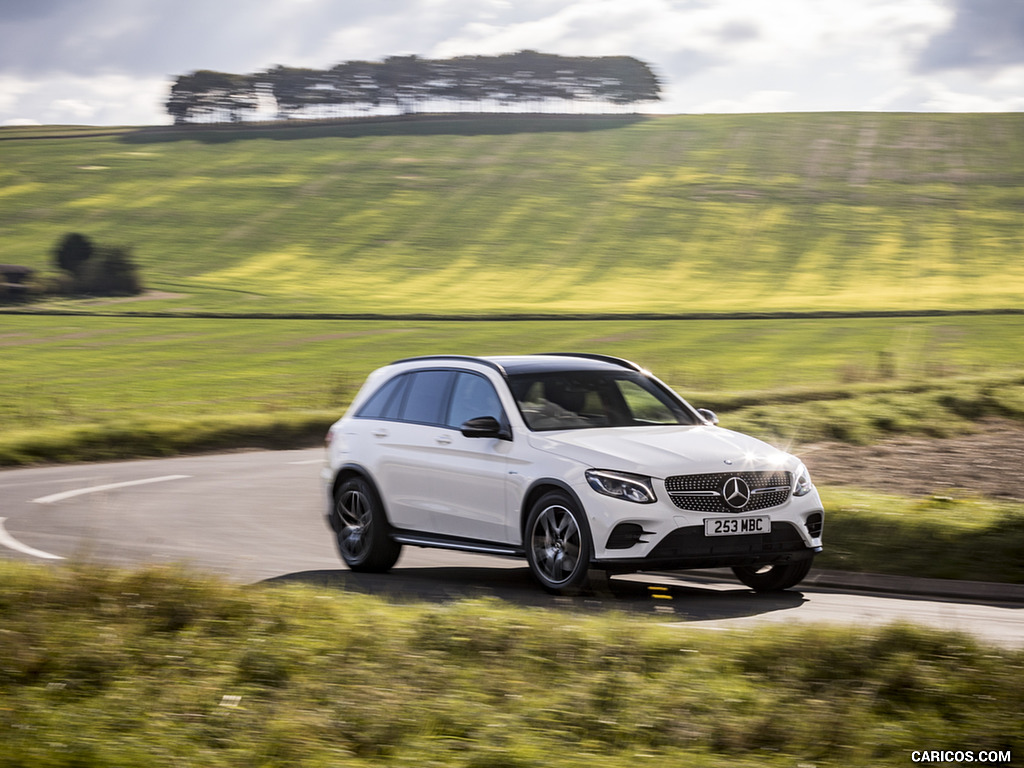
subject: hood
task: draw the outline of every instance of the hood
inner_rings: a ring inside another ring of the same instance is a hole
[[[531,434],[529,439],[533,447],[575,460],[594,468],[623,471],[663,479],[671,475],[717,472],[785,469],[793,472],[800,461],[762,441],[744,434],[714,426],[693,426],[622,427],[572,430]]]

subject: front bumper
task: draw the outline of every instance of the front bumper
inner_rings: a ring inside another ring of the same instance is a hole
[[[578,492],[588,514],[594,546],[594,566],[608,571],[669,570],[783,564],[809,559],[821,552],[824,511],[816,489],[801,497],[789,496],[784,503],[768,508],[731,514],[707,513],[679,509],[661,492],[654,504],[641,505],[606,497],[579,487]],[[756,516],[771,518],[771,532],[722,536],[706,536],[704,522],[707,518],[734,517],[738,519]]]
[[[639,558],[622,557],[597,560],[594,565],[609,571],[633,572],[639,570],[675,570],[743,566],[754,566],[793,563],[812,558],[822,550],[821,546],[808,547],[791,523],[773,523],[771,532],[766,534],[742,535],[709,538],[705,536],[703,526],[689,526],[676,529],[661,539],[645,557]]]

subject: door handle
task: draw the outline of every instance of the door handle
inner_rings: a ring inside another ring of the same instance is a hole
[[[441,445],[448,445],[452,442],[452,438],[448,435],[441,435],[436,438],[436,442]]]
[[[384,438],[388,436],[388,431],[385,429],[380,429],[373,432],[372,434],[376,437],[380,438]]]

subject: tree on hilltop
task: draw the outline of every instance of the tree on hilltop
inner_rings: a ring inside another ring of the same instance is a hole
[[[177,125],[199,117],[219,123],[225,115],[230,122],[240,122],[246,113],[255,112],[259,105],[258,81],[251,75],[242,75],[205,70],[200,70],[190,74],[179,76],[172,86],[169,98],[165,105]]]
[[[404,114],[456,104],[476,104],[512,111],[569,103],[589,105],[589,111],[600,111],[602,106],[616,108],[660,99],[661,84],[647,64],[630,56],[569,57],[528,50],[496,56],[464,56],[441,60],[424,59],[417,56],[391,56],[379,62],[349,61],[324,70],[278,66],[257,74],[239,75],[202,70],[178,78],[165,105],[177,124],[229,120],[236,123],[256,111],[263,96],[276,100],[279,117],[327,117],[385,108]]]
[[[270,91],[277,103],[278,116],[288,118],[305,110],[315,108],[334,97],[335,85],[331,73],[316,69],[288,67],[278,65],[262,74],[262,78],[266,81]]]

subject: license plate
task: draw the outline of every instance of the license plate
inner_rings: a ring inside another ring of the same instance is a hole
[[[705,519],[705,536],[721,536],[770,533],[771,529],[770,516],[748,516],[746,517],[714,518]]]

